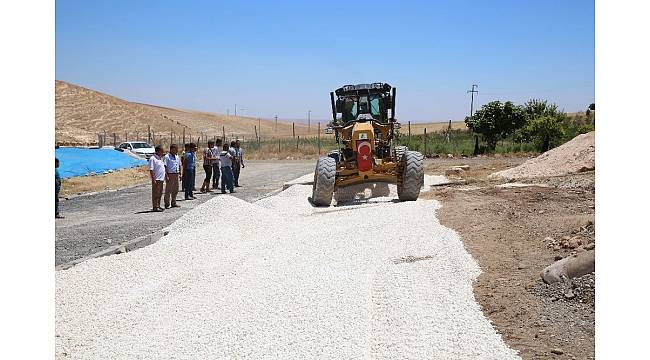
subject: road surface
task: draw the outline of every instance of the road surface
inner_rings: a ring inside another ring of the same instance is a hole
[[[440,204],[434,200],[397,202],[395,186],[369,186],[367,193],[380,195],[370,200],[360,199],[355,195],[328,208],[315,208],[310,205],[311,186],[295,185],[279,194],[251,203],[229,196],[216,197],[191,211],[190,215],[179,219],[168,228],[169,233],[157,242],[135,251],[89,260],[69,269],[56,272],[56,359],[235,359],[518,359],[517,353],[507,346],[485,317],[474,297],[472,284],[480,272],[478,265],[464,247],[457,233],[441,225],[435,216]],[[204,212],[213,213],[225,207],[237,221],[218,222],[202,216]]]
[[[127,189],[71,198],[60,203],[60,211],[67,218],[56,221],[55,265],[58,265],[93,254],[114,245],[153,233],[167,226],[191,209],[211,198],[222,195],[218,192],[207,194],[195,193],[198,200],[182,201],[183,193],[178,194],[180,208],[168,209],[161,213],[151,212],[151,188],[149,183]],[[236,189],[235,197],[248,201],[254,201],[282,187],[283,183],[313,171],[316,161],[246,161],[246,168],[242,169],[240,180],[241,187]],[[197,190],[201,186],[204,176],[202,168],[197,168]],[[223,213],[204,214],[211,217],[227,216],[229,209],[224,209]]]

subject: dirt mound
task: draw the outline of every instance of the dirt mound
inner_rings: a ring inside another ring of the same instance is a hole
[[[136,133],[140,140],[147,139],[148,126],[157,131],[168,133],[173,130],[176,134],[181,133],[183,126],[144,106],[130,102],[105,94],[61,81],[56,81],[55,86],[55,134],[56,142],[61,145],[86,145],[98,143],[98,133],[107,132],[107,141],[112,142],[112,133],[116,133],[117,142],[124,141],[125,131],[128,140],[136,140]]]
[[[588,133],[579,135],[570,141],[558,147],[548,151],[535,158],[531,159],[516,167],[494,173],[488,176],[491,179],[504,179],[509,180],[542,177],[560,176],[588,171],[595,169],[595,132]]]

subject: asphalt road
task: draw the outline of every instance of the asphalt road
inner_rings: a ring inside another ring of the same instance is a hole
[[[180,208],[168,209],[161,213],[151,212],[151,188],[149,184],[137,186],[127,189],[77,197],[60,202],[60,211],[66,218],[56,220],[55,264],[59,265],[97,252],[117,244],[159,231],[199,204],[216,196],[233,196],[251,202],[264,197],[270,193],[281,188],[284,183],[313,171],[316,161],[246,161],[247,167],[242,170],[240,177],[240,186],[233,195],[222,195],[219,191],[207,194],[195,193],[196,200],[184,201],[182,192],[178,196]],[[203,171],[197,168],[197,189],[199,189],[204,178]],[[224,209],[224,214],[206,214],[206,216],[215,216],[227,215],[228,209]]]

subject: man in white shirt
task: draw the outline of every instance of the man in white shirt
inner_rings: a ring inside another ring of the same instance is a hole
[[[234,192],[232,167],[232,160],[233,156],[229,149],[228,145],[226,143],[222,148],[223,150],[220,154],[221,178],[221,194],[225,193],[226,186],[230,192],[230,194]]]
[[[220,176],[220,162],[219,157],[222,145],[222,138],[217,138],[215,145],[212,149],[212,155],[215,159],[212,166],[212,188],[217,190]]]
[[[181,207],[176,202],[176,198],[179,191],[179,180],[181,168],[181,162],[180,158],[177,154],[178,152],[178,148],[176,144],[171,144],[169,153],[164,156],[163,159],[166,174],[165,179],[166,183],[164,197],[164,203],[165,209],[170,208],[170,197],[171,199],[171,207]]]
[[[162,212],[163,210],[160,206],[160,202],[162,197],[164,180],[165,180],[165,167],[164,163],[162,159],[163,155],[163,150],[161,146],[155,146],[155,153],[149,160],[149,167],[152,184],[152,196],[153,212]]]

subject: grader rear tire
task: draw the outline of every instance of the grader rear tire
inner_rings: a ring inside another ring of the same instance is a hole
[[[420,153],[415,151],[406,151],[400,160],[400,169],[401,171],[398,177],[398,182],[397,186],[398,194],[398,198],[402,201],[415,201],[419,196],[420,190],[423,185],[424,180],[423,163],[424,156]]]
[[[314,177],[312,200],[313,203],[318,206],[330,206],[334,190],[336,171],[336,161],[331,157],[320,157],[317,162]]]

